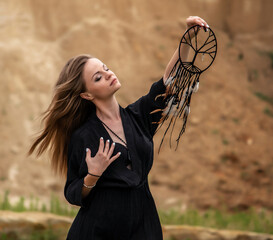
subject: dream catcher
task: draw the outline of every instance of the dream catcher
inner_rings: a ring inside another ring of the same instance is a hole
[[[182,135],[185,131],[188,116],[190,112],[190,102],[193,93],[197,92],[199,85],[199,78],[202,73],[210,67],[216,57],[217,49],[217,41],[214,32],[209,28],[202,28],[198,25],[195,25],[187,30],[181,38],[178,50],[179,57],[177,61],[174,65],[166,81],[166,93],[158,96],[155,98],[162,97],[166,98],[166,105],[164,109],[158,109],[150,113],[152,114],[160,111],[162,112],[162,116],[159,122],[157,122],[158,126],[157,131],[164,125],[166,127],[159,147],[159,151],[168,132],[169,132],[169,143],[172,148],[172,141],[174,133],[174,128],[177,123],[180,122],[180,131],[176,137],[176,149]],[[187,59],[184,57],[188,55]]]

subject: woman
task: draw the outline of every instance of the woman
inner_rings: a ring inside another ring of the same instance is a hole
[[[178,50],[176,50],[165,71],[163,78],[153,84],[148,94],[142,97],[138,101],[123,108],[119,105],[115,97],[115,93],[121,86],[117,76],[98,59],[83,55],[70,59],[63,69],[56,84],[54,97],[44,117],[45,127],[41,134],[33,144],[30,150],[30,155],[38,146],[38,155],[49,148],[52,154],[51,162],[53,169],[61,173],[67,173],[67,178],[64,193],[68,202],[81,207],[68,233],[67,240],[83,240],[87,239],[102,240],[163,240],[162,231],[155,204],[149,189],[147,178],[153,162],[153,136],[157,127],[154,123],[160,121],[160,113],[150,114],[153,110],[164,107],[164,100],[160,98],[154,99],[157,95],[165,93],[166,89],[165,83],[166,79],[178,57]],[[189,17],[186,21],[188,28],[197,24],[205,28],[209,27],[204,20],[198,17]],[[183,54],[183,58],[187,58],[187,48]]]

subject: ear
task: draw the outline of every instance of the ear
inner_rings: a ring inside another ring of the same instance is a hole
[[[91,93],[85,92],[84,93],[80,93],[81,98],[91,101],[94,99],[93,95]]]

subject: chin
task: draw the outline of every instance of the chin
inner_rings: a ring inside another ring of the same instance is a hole
[[[116,83],[116,85],[113,90],[113,93],[117,92],[121,87],[121,84],[120,83]]]
[[[121,88],[121,83],[118,81],[116,84],[116,88],[118,89]]]

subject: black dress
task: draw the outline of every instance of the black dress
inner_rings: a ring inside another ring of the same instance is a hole
[[[83,125],[72,134],[68,149],[68,164],[67,179],[64,191],[65,196],[68,202],[81,207],[68,233],[67,240],[162,240],[162,229],[154,201],[150,191],[147,178],[153,163],[153,136],[157,127],[153,122],[157,122],[161,118],[161,113],[150,114],[151,111],[165,106],[163,98],[159,97],[155,100],[156,96],[165,92],[166,88],[162,78],[153,84],[148,94],[142,97],[134,103],[129,105],[125,108],[120,107],[120,113],[128,148],[130,155],[130,159],[128,159],[127,149],[124,145],[117,143],[113,155],[120,151],[122,155],[109,165],[97,182],[96,186],[91,190],[87,197],[82,199],[81,195],[84,177],[87,175],[87,165],[85,161],[86,151],[87,147],[91,149],[92,158],[96,153],[99,146],[99,140],[102,136],[105,141],[109,139],[111,145],[112,139],[94,111]],[[132,167],[131,170],[126,167],[130,161]]]

